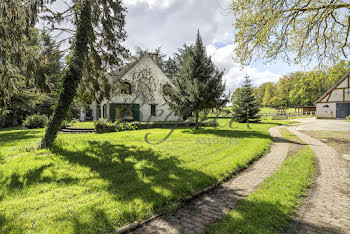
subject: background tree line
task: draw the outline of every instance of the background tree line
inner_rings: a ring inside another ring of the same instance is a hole
[[[304,106],[313,105],[316,100],[339,80],[343,76],[350,71],[350,62],[342,60],[334,66],[331,66],[323,70],[316,69],[304,72],[300,71],[291,73],[280,78],[277,83],[267,82],[254,89],[255,96],[261,106],[276,107],[281,107],[279,106],[287,107]],[[239,88],[233,93],[233,99],[239,92]]]

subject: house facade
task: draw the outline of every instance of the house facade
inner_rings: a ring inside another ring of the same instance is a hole
[[[332,87],[325,93],[315,102],[316,108],[316,117],[322,119],[322,118],[339,119],[343,119],[350,115],[350,72],[344,76]]]
[[[162,70],[156,61],[156,55],[151,54],[147,54],[135,62],[124,67],[110,74],[110,82],[113,88],[113,92],[110,100],[105,100],[99,105],[92,104],[89,110],[81,110],[80,121],[97,120],[101,118],[113,121],[178,121],[183,120],[181,116],[175,114],[175,112],[170,109],[164,98],[164,94],[169,87],[175,86]]]

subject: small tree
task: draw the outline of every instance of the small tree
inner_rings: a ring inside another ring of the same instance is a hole
[[[257,99],[256,99],[254,94],[254,90],[252,86],[251,81],[248,76],[246,76],[243,84],[238,93],[240,95],[235,95],[233,99],[232,97],[233,103],[234,118],[239,122],[242,123],[247,122],[249,129],[249,120],[258,121],[259,119],[258,113],[259,111],[259,105]]]
[[[199,112],[210,109],[223,107],[228,101],[224,94],[225,86],[222,79],[223,75],[223,71],[220,71],[213,63],[210,57],[208,57],[199,32],[198,32],[196,44],[192,46],[185,46],[176,57],[179,67],[179,68],[175,76],[175,88],[166,92],[168,98],[166,99],[172,109],[185,115],[195,115],[196,129],[199,129]]]

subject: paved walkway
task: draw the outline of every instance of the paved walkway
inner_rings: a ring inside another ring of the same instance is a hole
[[[224,183],[219,187],[213,190],[208,194],[204,194],[188,202],[181,208],[171,214],[167,213],[147,223],[134,231],[133,233],[201,233],[212,223],[220,219],[231,210],[233,209],[239,200],[243,199],[256,189],[260,183],[273,174],[281,165],[288,153],[288,143],[284,142],[279,131],[279,127],[270,128],[270,134],[274,137],[275,141],[269,153],[254,164],[248,169],[232,179]]]
[[[350,233],[350,208],[349,187],[350,183],[349,168],[346,161],[340,158],[340,157],[334,149],[318,140],[297,131],[295,126],[288,129],[300,138],[306,143],[309,144],[315,153],[319,168],[319,172],[314,187],[306,201],[306,202],[299,211],[293,226],[292,233]]]
[[[295,120],[304,124],[298,126],[297,129],[298,130],[313,131],[317,130],[328,131],[350,131],[350,122],[348,122],[344,120],[322,119],[310,118],[307,118],[303,119],[297,119]]]

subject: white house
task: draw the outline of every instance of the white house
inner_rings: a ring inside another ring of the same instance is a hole
[[[123,120],[132,121],[179,121],[183,118],[175,114],[175,112],[170,109],[164,98],[164,93],[169,86],[173,87],[174,85],[162,70],[158,64],[154,54],[147,54],[135,62],[128,65],[110,74],[110,82],[112,85],[114,90],[110,100],[105,100],[99,105],[92,104],[90,110],[81,110],[80,121],[97,120],[101,118],[107,119],[113,121],[119,121]]]
[[[343,119],[350,115],[350,75],[349,73],[344,76],[332,87],[325,93],[315,102],[316,106],[316,118],[328,118],[337,119],[335,118]]]

